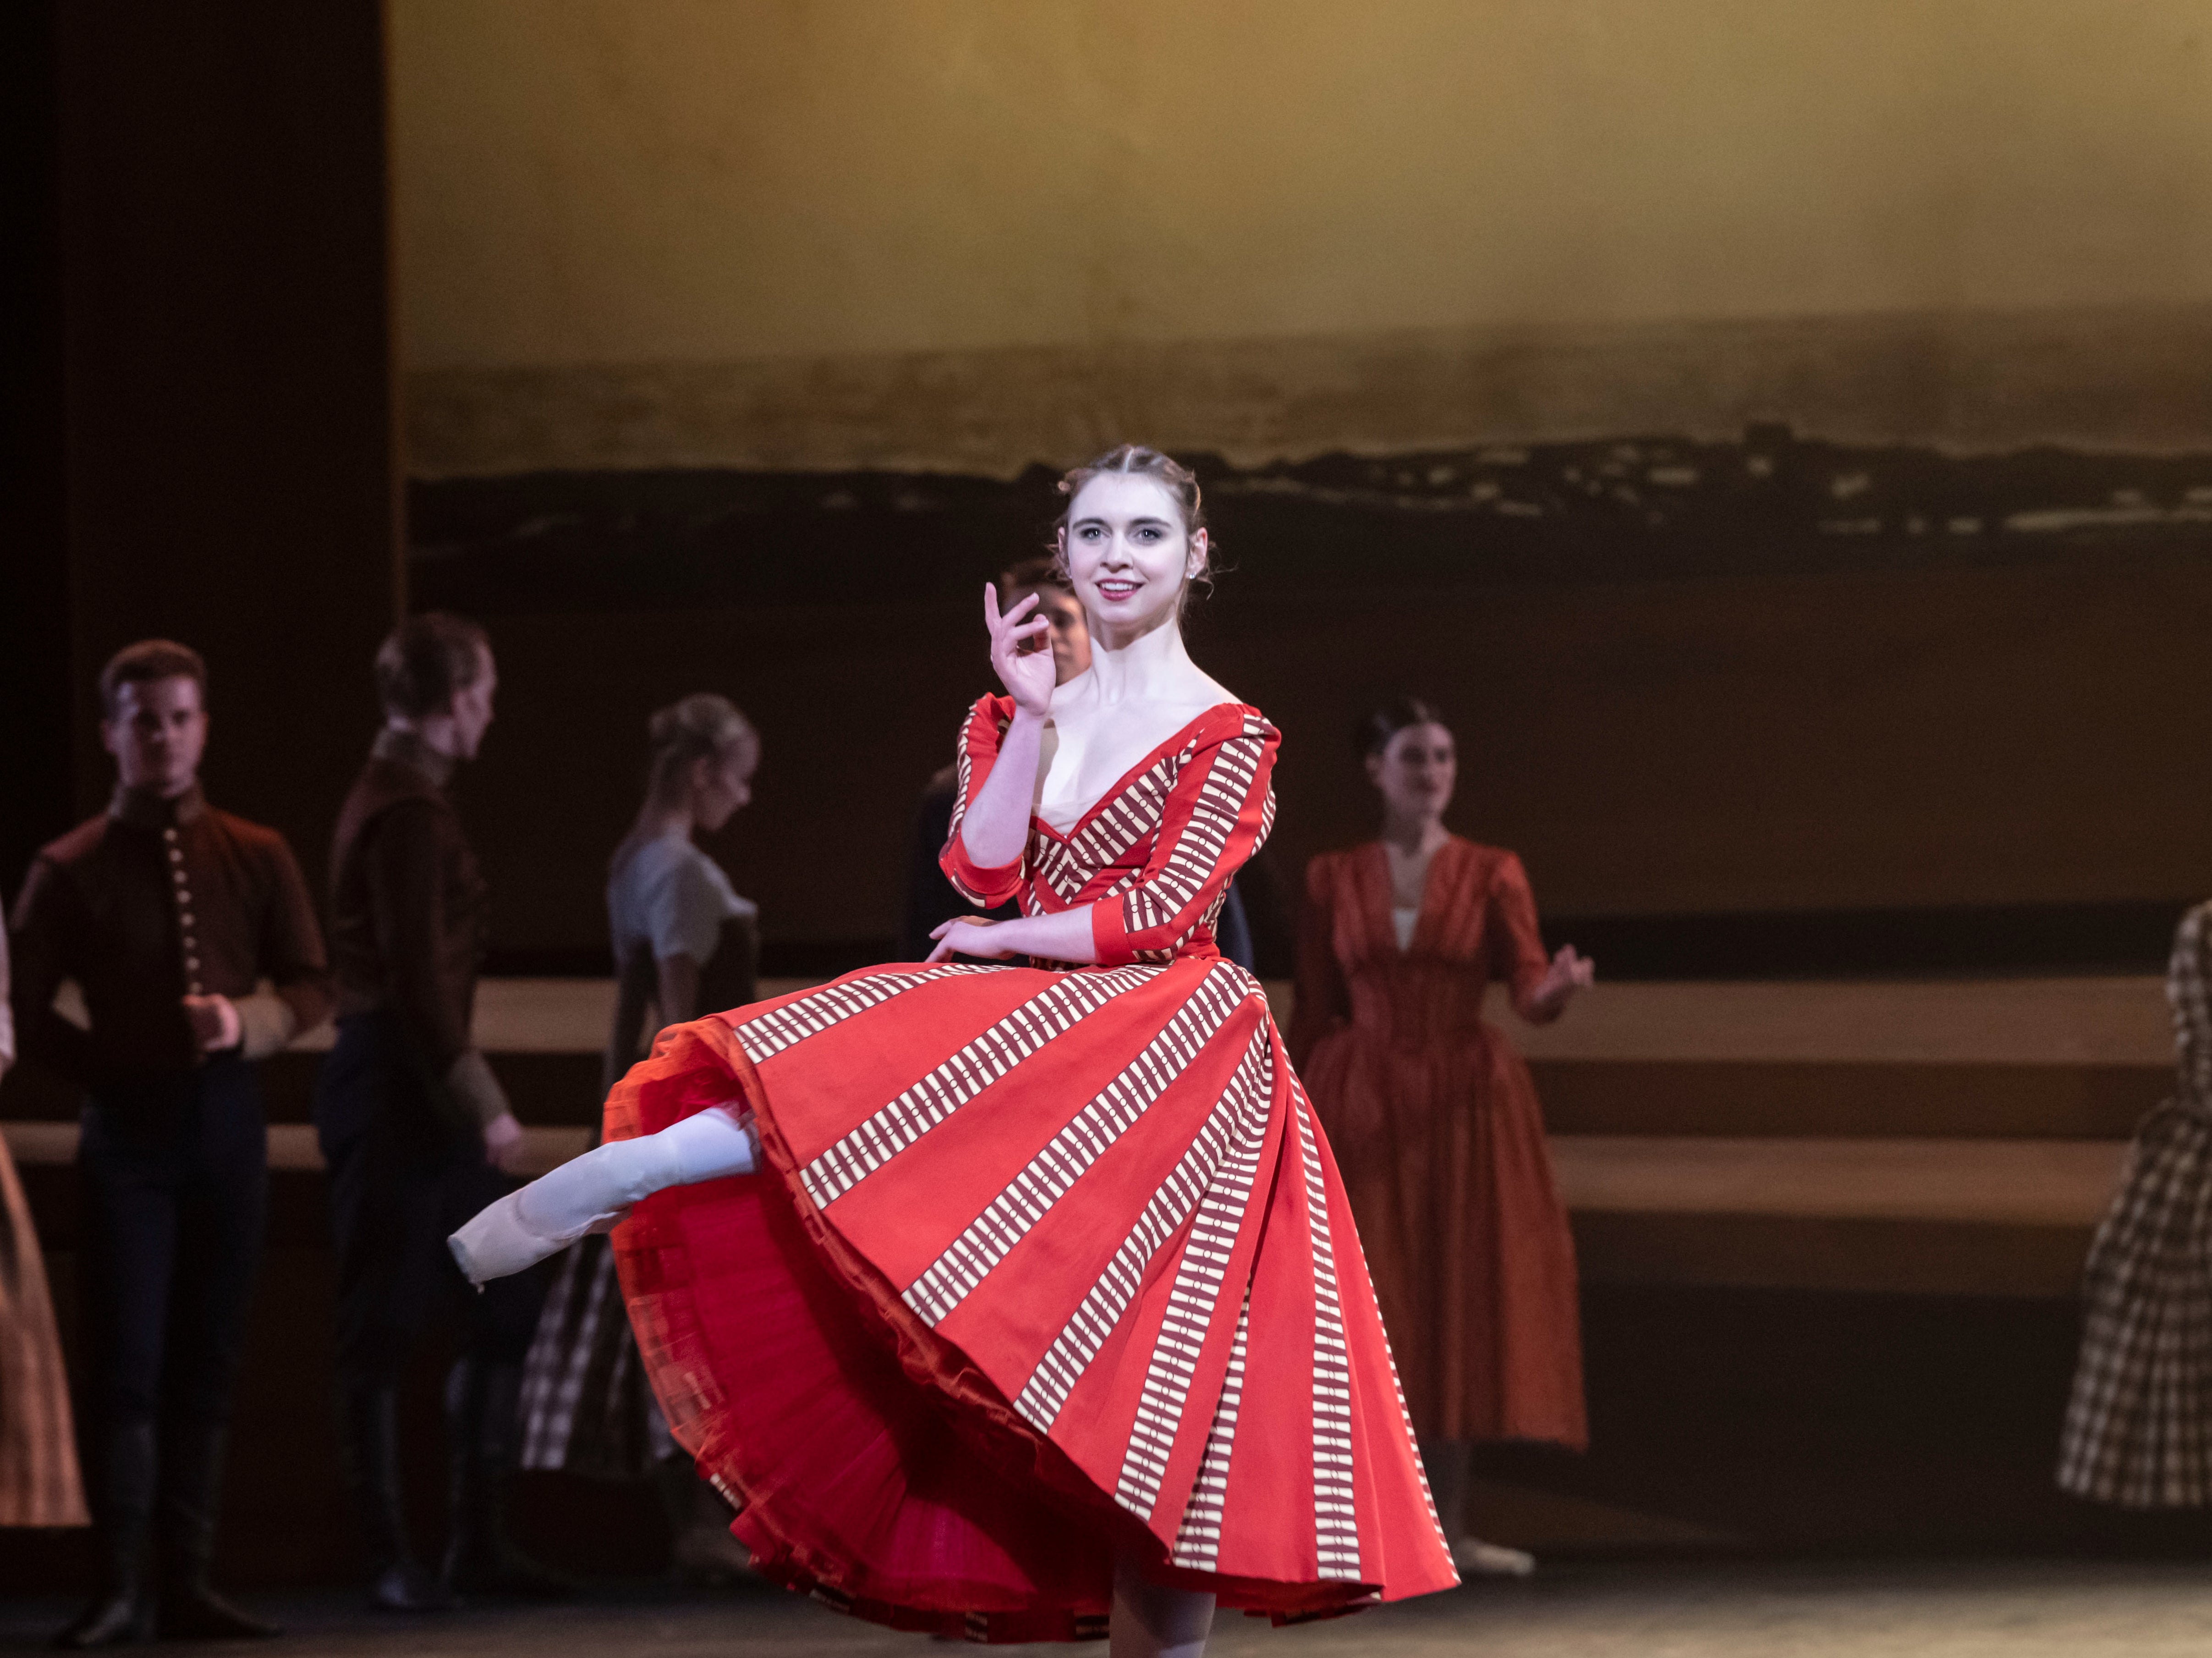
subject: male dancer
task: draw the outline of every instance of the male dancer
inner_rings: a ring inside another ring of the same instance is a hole
[[[338,1262],[337,1363],[349,1473],[371,1558],[370,1605],[398,1612],[445,1609],[457,1588],[552,1595],[568,1586],[513,1548],[503,1526],[502,1485],[514,1461],[520,1369],[535,1328],[542,1286],[520,1277],[483,1296],[467,1293],[444,1243],[448,1232],[515,1184],[524,1134],[471,1033],[485,917],[485,884],[443,788],[457,763],[472,758],[492,718],[496,670],[483,632],[464,619],[432,613],[405,621],[379,649],[374,674],[386,721],[338,817],[332,863],[332,950],[338,994],[338,1038],[319,1077],[314,1119],[330,1174]],[[403,1521],[395,1408],[397,1379],[434,1302],[455,1303],[466,1334],[446,1388],[452,1517],[442,1584],[416,1561]]]
[[[88,1090],[79,1153],[87,1243],[82,1317],[94,1363],[88,1400],[102,1577],[96,1598],[58,1643],[82,1649],[138,1638],[145,1623],[143,1561],[149,1530],[158,1520],[162,1554],[155,1622],[162,1636],[237,1638],[278,1632],[216,1594],[209,1584],[225,1436],[252,1287],[263,1248],[267,1193],[266,1132],[255,1064],[328,1016],[328,974],[311,900],[282,835],[208,805],[197,778],[208,732],[205,669],[196,652],[167,641],[147,641],[120,651],[100,674],[104,740],[118,780],[108,811],[43,849],[15,908],[14,1010],[24,1057],[68,1075]],[[78,984],[90,1023],[82,1029],[54,1011],[55,992],[64,979]]]

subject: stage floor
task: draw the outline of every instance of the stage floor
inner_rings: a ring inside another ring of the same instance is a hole
[[[1553,1564],[1525,1582],[1486,1584],[1344,1620],[1281,1631],[1234,1616],[1219,1620],[1212,1652],[1299,1658],[1464,1653],[1485,1658],[2161,1658],[2212,1649],[2212,1563],[2100,1563],[2010,1561],[1771,1564]],[[483,1607],[436,1621],[373,1620],[337,1594],[254,1597],[254,1605],[287,1622],[289,1639],[250,1649],[289,1658],[483,1658],[510,1653],[540,1658],[655,1655],[668,1658],[823,1658],[947,1650],[943,1645],[843,1619],[798,1599],[764,1590],[714,1594],[637,1587],[601,1590],[556,1608]],[[0,1603],[0,1651],[37,1650],[68,1611],[58,1603]],[[1031,1653],[1104,1651],[1091,1647],[1000,1649]]]

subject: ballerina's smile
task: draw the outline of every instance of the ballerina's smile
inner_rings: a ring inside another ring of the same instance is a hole
[[[1097,619],[1107,627],[1109,647],[1121,645],[1175,619],[1187,584],[1205,571],[1207,556],[1206,531],[1184,524],[1172,500],[1148,478],[1106,475],[1090,481],[1063,526],[1059,547],[1078,596],[1097,610]]]

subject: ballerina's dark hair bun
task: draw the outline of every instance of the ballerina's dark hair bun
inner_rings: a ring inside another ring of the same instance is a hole
[[[1352,738],[1355,754],[1363,759],[1382,752],[1397,732],[1411,726],[1427,724],[1448,725],[1443,714],[1431,703],[1411,695],[1401,695],[1370,710],[1356,723]]]

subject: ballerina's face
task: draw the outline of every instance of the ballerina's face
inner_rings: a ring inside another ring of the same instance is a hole
[[[1455,786],[1456,750],[1451,732],[1440,723],[1426,722],[1406,726],[1395,732],[1382,750],[1367,757],[1368,772],[1382,798],[1386,811],[1394,817],[1419,821],[1439,817],[1449,805]]]
[[[1206,564],[1206,532],[1188,533],[1179,502],[1170,490],[1151,477],[1106,472],[1089,480],[1073,500],[1061,540],[1069,574],[1093,632],[1133,638],[1174,619],[1184,587]]]

